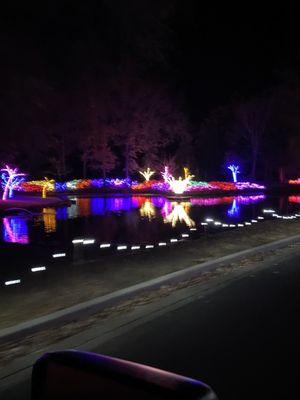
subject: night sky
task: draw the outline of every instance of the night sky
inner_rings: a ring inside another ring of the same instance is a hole
[[[204,5],[199,0],[105,0],[78,2],[62,0],[36,3],[26,2],[11,2],[1,6],[0,24],[1,28],[0,41],[1,62],[0,67],[0,133],[10,137],[10,150],[0,154],[8,162],[20,163],[25,169],[35,173],[49,170],[47,163],[53,155],[51,135],[74,135],[74,147],[64,161],[70,163],[70,177],[82,174],[82,136],[100,128],[90,129],[92,102],[96,102],[100,115],[106,101],[105,90],[110,87],[118,93],[118,77],[128,82],[137,78],[146,87],[163,91],[167,88],[170,101],[177,102],[187,121],[186,128],[190,137],[190,143],[175,141],[164,149],[167,156],[175,155],[178,165],[189,162],[193,168],[211,177],[219,175],[227,153],[234,152],[249,165],[244,168],[249,171],[250,165],[249,141],[243,139],[243,128],[238,129],[239,143],[235,143],[227,132],[236,132],[236,112],[239,105],[255,99],[257,106],[261,97],[275,98],[271,127],[262,138],[259,151],[269,151],[268,161],[259,164],[260,178],[269,175],[275,177],[281,164],[285,167],[293,152],[293,175],[297,169],[296,145],[298,128],[297,113],[288,116],[288,109],[298,110],[298,101],[292,101],[299,95],[288,93],[289,81],[299,85],[299,66],[300,62],[298,14],[296,7],[278,5],[254,7],[244,4],[234,8],[214,4]],[[118,159],[113,173],[122,174],[125,146],[115,138],[107,143]],[[232,107],[232,109],[213,126],[203,127],[203,123],[217,110]],[[140,165],[148,162],[146,146],[143,154],[136,152],[132,159]],[[32,147],[39,156],[30,163],[23,163],[24,157]],[[285,85],[286,110],[280,104],[281,94],[277,89]],[[290,139],[284,140],[285,148],[283,155],[282,144],[278,139],[280,132],[288,132]],[[214,160],[202,149],[206,146],[215,154]],[[111,116],[124,122],[126,112],[121,116]],[[285,121],[276,121],[277,116],[283,114]],[[56,157],[61,157],[57,146]],[[47,137],[47,147],[42,141]],[[160,125],[164,130],[165,121]],[[248,104],[248,113],[252,107]]]
[[[2,79],[16,69],[23,75],[45,76],[58,85],[70,85],[76,87],[76,78],[84,71],[88,71],[96,63],[108,62],[114,67],[127,57],[135,58],[143,67],[143,71],[156,79],[171,80],[175,86],[184,90],[187,95],[192,109],[204,113],[212,107],[219,105],[236,96],[247,96],[266,89],[299,67],[299,32],[296,8],[272,5],[266,8],[243,5],[233,9],[223,6],[212,5],[204,6],[198,0],[178,1],[94,1],[76,2],[63,0],[30,4],[30,2],[16,2],[1,9],[1,49]]]

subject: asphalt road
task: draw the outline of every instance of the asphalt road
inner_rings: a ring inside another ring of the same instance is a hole
[[[126,335],[115,339],[95,350],[99,352],[147,364],[200,379],[212,386],[221,400],[250,399],[288,399],[300,397],[299,339],[300,335],[299,313],[300,309],[300,257],[299,255],[257,273],[251,274],[233,283],[203,300],[199,299],[185,306],[172,311],[141,326]]]
[[[298,384],[300,380],[299,355],[300,324],[298,324],[300,307],[300,249],[296,246],[283,252],[278,260],[264,262],[265,266],[246,273],[224,286],[204,296],[194,287],[196,294],[192,301],[172,307],[158,316],[151,318],[109,341],[105,341],[90,350],[150,365],[202,380],[212,386],[221,400],[296,399],[300,397]],[[26,377],[26,381],[12,384],[7,392],[0,394],[0,399],[28,399],[30,382]]]

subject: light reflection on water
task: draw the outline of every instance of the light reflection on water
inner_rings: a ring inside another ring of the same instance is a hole
[[[172,211],[168,210],[169,213],[165,216],[164,221],[166,223],[170,223],[174,228],[179,223],[185,223],[186,226],[190,227],[194,227],[196,222],[192,219],[191,219],[189,215],[191,204],[190,202],[183,202],[179,203],[175,202],[170,203],[172,207]]]
[[[75,236],[82,235],[94,235],[98,239],[124,242],[148,240],[155,237],[172,234],[171,229],[179,229],[190,228],[199,223],[207,217],[216,217],[222,221],[229,222],[232,218],[237,222],[244,218],[255,218],[261,210],[266,199],[266,195],[254,195],[252,196],[232,196],[201,198],[194,198],[181,202],[158,196],[153,197],[135,196],[113,197],[72,197],[74,201],[70,207],[50,208],[44,208],[40,216],[29,219],[19,216],[9,216],[1,219],[2,229],[2,241],[6,242],[24,244],[40,242],[45,242],[52,239],[58,242],[70,243]],[[276,198],[277,205],[299,203],[300,196],[291,196],[283,199]]]
[[[2,237],[4,242],[24,244],[28,244],[29,240],[27,220],[23,218],[12,216],[8,217],[4,217],[2,221]]]

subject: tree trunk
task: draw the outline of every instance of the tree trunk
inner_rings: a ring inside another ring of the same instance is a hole
[[[125,148],[125,174],[127,180],[129,177],[129,145],[130,144],[126,143]]]
[[[83,158],[83,178],[86,179],[87,169],[87,162],[85,158]]]
[[[252,155],[252,159],[251,176],[252,180],[255,180],[256,176],[256,172],[257,158],[257,152],[255,151],[253,151]]]
[[[285,179],[284,169],[281,165],[281,167],[279,167],[279,181],[282,185],[284,183]]]

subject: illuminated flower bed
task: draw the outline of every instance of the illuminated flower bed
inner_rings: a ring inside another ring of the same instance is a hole
[[[153,180],[145,181],[141,183],[135,181],[131,181],[127,179],[117,179],[78,179],[66,182],[56,182],[49,186],[47,190],[51,192],[89,191],[102,189],[115,191],[119,189],[124,189],[131,190],[135,192],[151,191],[160,192],[166,192],[171,191],[171,184],[165,181]],[[225,192],[247,190],[251,190],[266,189],[263,185],[247,182],[229,182],[213,181],[209,182],[201,181],[190,181],[188,186],[186,187],[185,192],[190,193],[194,193],[199,192],[203,193],[210,192]],[[30,181],[28,182],[22,182],[20,185],[19,190],[26,192],[42,192],[44,181]]]

